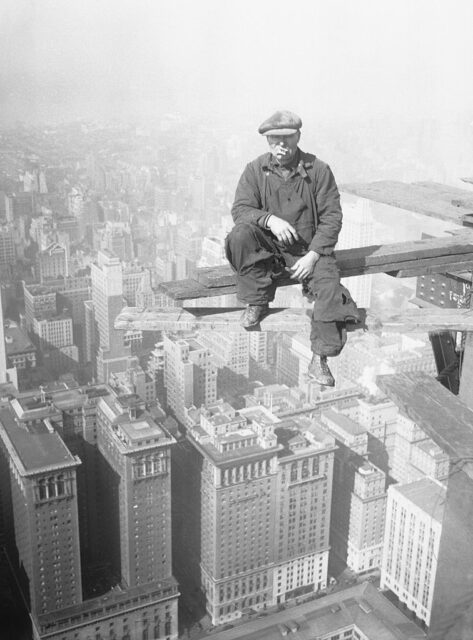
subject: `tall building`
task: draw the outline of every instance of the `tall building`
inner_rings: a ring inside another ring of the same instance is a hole
[[[57,295],[55,290],[47,286],[35,284],[28,284],[23,281],[23,293],[25,305],[25,323],[28,331],[32,331],[34,323],[34,319],[42,314],[47,313],[53,314],[57,313]]]
[[[177,585],[171,573],[171,538],[170,449],[174,440],[162,426],[165,415],[157,422],[144,409],[144,403],[135,395],[117,397],[108,386],[77,389],[44,390],[12,401],[9,408],[0,411],[0,471],[8,462],[11,503],[14,519],[14,532],[7,532],[16,547],[16,553],[8,543],[11,563],[16,566],[25,597],[30,603],[34,640],[142,639],[177,640]],[[2,507],[8,506],[1,491]],[[72,451],[80,453],[82,461]]]
[[[368,435],[366,430],[353,420],[334,409],[328,409],[323,411],[320,417],[320,423],[336,440],[338,447],[335,454],[333,478],[333,498],[330,540],[332,553],[344,562],[347,562],[350,534],[352,503],[352,497],[354,492],[356,472],[365,461],[368,453]],[[356,533],[352,530],[353,536]]]
[[[249,356],[253,359],[256,364],[265,367],[268,363],[268,332],[249,332]]]
[[[412,483],[390,486],[388,491],[385,534],[380,587],[391,591],[420,619],[429,625],[430,619],[445,501],[446,489],[441,483],[429,478],[425,478]]]
[[[31,333],[34,325],[34,319],[46,314],[53,315],[57,313],[67,314],[72,318],[73,326],[73,341],[79,351],[79,357],[82,362],[88,361],[86,357],[85,336],[86,332],[85,311],[84,302],[90,299],[91,293],[91,279],[88,275],[81,277],[66,277],[48,281],[47,285],[41,284],[27,284],[23,282],[23,292],[25,303],[25,321],[26,327]]]
[[[386,498],[386,475],[371,463],[364,460],[355,471],[353,489],[351,493],[350,516],[347,545],[347,566],[356,572],[360,573],[380,568],[384,537]]]
[[[227,368],[235,374],[248,378],[249,374],[249,337],[247,333],[239,332],[224,334],[213,332],[202,332],[201,337],[205,345],[208,345],[215,357],[215,361],[219,365]]]
[[[171,489],[170,480],[171,466],[170,449],[174,439],[146,412],[144,401],[134,394],[123,396],[106,396],[99,401],[97,409],[97,435],[98,449],[106,462],[103,475],[103,536],[112,561],[112,565],[129,587],[170,579],[172,574],[171,557]]]
[[[9,384],[18,390],[18,380],[17,365],[20,364],[24,354],[25,360],[31,357],[31,352],[27,349],[23,352],[24,343],[19,347],[18,352],[19,362],[15,357],[10,358],[7,356],[12,355],[16,350],[16,345],[12,345],[12,338],[8,331],[5,333],[5,319],[3,312],[3,305],[1,287],[0,285],[0,385],[5,384]],[[10,354],[10,347],[12,347]]]
[[[205,595],[207,610],[214,624],[221,624],[240,617],[251,610],[260,610],[325,588],[327,584],[333,458],[336,440],[325,431],[312,425],[310,419],[302,417],[281,421],[263,406],[251,406],[237,411],[229,404],[221,400],[200,410],[198,418],[188,429],[187,438],[193,452],[179,470],[181,492],[187,499],[188,528],[195,532],[194,538],[186,541],[195,552],[182,560],[187,568],[199,573],[198,581]]]
[[[8,379],[7,374],[7,366],[6,349],[5,340],[4,325],[5,319],[3,313],[3,304],[2,300],[1,287],[0,288],[0,384],[6,383]]]
[[[122,333],[114,329],[114,322],[124,305],[123,294],[123,288],[122,267],[119,258],[104,250],[99,252],[97,263],[91,265],[92,293],[92,299],[98,338],[96,363],[97,379],[101,382],[107,382],[110,374],[126,370],[130,349],[124,346],[124,341]]]
[[[102,235],[101,248],[115,255],[124,262],[130,262],[134,257],[134,253],[133,244],[130,226],[128,223],[114,222],[107,221]]]
[[[16,261],[15,231],[13,227],[10,223],[9,225],[0,226],[0,271],[4,270],[9,271]]]
[[[36,365],[36,348],[30,340],[27,335],[16,323],[9,321],[7,326],[4,329],[4,342],[6,354],[7,368],[25,369],[34,368]],[[0,363],[3,361],[2,347],[0,344]],[[0,372],[4,367],[0,364]],[[0,330],[0,340],[2,338]]]
[[[144,268],[138,264],[129,264],[123,266],[122,276],[123,278],[123,295],[128,306],[136,306],[136,295],[147,273],[149,275],[149,270]]]
[[[274,526],[276,531],[275,550],[275,565],[273,575],[273,602],[280,603],[308,593],[316,592],[326,588],[328,581],[329,542],[332,496],[332,485],[335,439],[325,431],[312,424],[309,418],[293,418],[274,425],[278,443],[284,447],[278,454],[278,477],[277,500]]]
[[[182,338],[175,334],[168,333],[163,336],[164,360],[164,384],[166,391],[167,403],[179,421],[185,424],[187,420],[186,409],[193,406],[198,407],[207,405],[216,401],[217,389],[217,369],[210,351],[195,337]]]
[[[71,454],[48,420],[17,424],[9,408],[0,411],[0,436],[7,452],[10,475],[16,544],[20,566],[24,569],[33,622],[37,617],[82,603],[82,595],[77,498],[76,473],[80,460]]]
[[[78,347],[74,344],[73,335],[73,325],[72,318],[65,314],[43,314],[34,318],[33,322],[32,333],[33,339],[38,346],[42,356],[42,361],[46,366],[50,365],[54,369],[62,369],[69,370],[77,365],[79,361],[79,354]]]
[[[200,487],[200,538],[199,542],[201,583],[205,593],[207,611],[215,625],[238,617],[251,608],[258,609],[273,603],[273,584],[275,532],[275,514],[277,503],[278,468],[277,453],[282,447],[278,446],[273,426],[278,420],[262,407],[248,409],[245,416],[225,403],[217,403],[201,411],[200,424],[189,428],[188,439],[200,459],[201,470],[195,480]]]

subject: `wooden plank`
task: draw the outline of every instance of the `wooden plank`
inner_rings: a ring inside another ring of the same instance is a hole
[[[433,273],[446,273],[455,276],[457,272],[471,270],[473,265],[472,259],[468,257],[465,261],[452,259],[451,263],[447,261],[438,263],[436,258],[435,263],[430,263],[426,262],[425,264],[418,263],[410,268],[406,268],[404,267],[398,270],[390,271],[385,271],[388,275],[399,278],[416,277],[422,275],[427,275]],[[449,273],[453,271],[456,273]]]
[[[418,182],[409,184],[395,181],[379,181],[370,183],[346,184],[340,185],[340,191],[424,215],[462,225],[464,216],[473,213],[472,196],[471,191],[430,182]]]
[[[415,265],[421,260],[436,258],[441,264],[442,258],[447,263],[450,257],[463,255],[466,262],[473,254],[473,232],[462,230],[462,234],[456,234],[451,236],[428,238],[420,240],[381,245],[374,245],[336,251],[337,262],[343,277],[368,273],[377,273],[388,270],[392,271],[404,267],[408,268]],[[217,287],[228,286],[234,283],[234,272],[229,265],[197,269],[194,279],[208,287]],[[281,278],[281,282],[288,280],[289,284],[293,284],[288,275]],[[452,258],[454,262],[458,258]]]
[[[399,374],[378,376],[376,382],[378,386],[399,408],[402,413],[412,420],[447,453],[454,459],[473,458],[473,411],[451,393],[437,381],[425,373],[411,372]]]
[[[152,307],[144,310],[137,308],[129,307],[123,309],[115,321],[115,328],[121,330],[196,330],[245,331],[240,325],[241,308],[168,308]],[[376,315],[363,311],[364,323],[355,325],[355,328],[365,328],[369,330],[380,330],[405,333],[418,332],[473,331],[473,310],[468,309],[414,308],[406,310],[401,313],[388,311]],[[295,332],[304,331],[310,327],[310,309],[301,309],[270,308],[270,313],[261,323],[261,331],[286,331]]]
[[[468,331],[473,331],[473,310],[469,309],[454,309],[430,307],[426,308],[407,309],[400,313],[392,313],[388,312],[378,315],[378,319],[380,323],[380,328],[387,331],[394,331],[403,333],[418,332]]]
[[[246,330],[240,326],[240,319],[242,312],[242,308],[220,308],[216,307],[198,308],[160,308],[156,307],[143,310],[135,308],[124,308],[115,321],[115,328],[121,330],[165,330],[169,331],[196,330],[232,332],[242,332]],[[271,308],[269,313],[255,330],[270,331],[289,331],[293,332],[308,331],[310,327],[310,309],[295,309]]]
[[[336,255],[342,277],[379,273],[388,273],[397,277],[411,277],[424,274],[469,268],[473,262],[473,232],[462,229],[462,233],[440,238],[429,238],[422,240],[384,245],[375,245],[338,251]],[[159,289],[175,300],[182,300],[235,294],[235,275],[229,264],[221,266],[197,270],[194,278],[185,280],[160,283]],[[289,286],[297,283],[286,274],[276,280],[278,286]]]

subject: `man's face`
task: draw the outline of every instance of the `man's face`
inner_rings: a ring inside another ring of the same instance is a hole
[[[290,135],[268,135],[267,138],[271,153],[281,165],[288,164],[293,159],[297,150],[297,146],[300,138],[300,131]]]

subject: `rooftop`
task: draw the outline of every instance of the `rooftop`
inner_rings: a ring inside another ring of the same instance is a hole
[[[297,633],[289,633],[287,637],[299,640],[314,640],[350,628],[359,630],[363,635],[371,640],[419,640],[427,637],[424,631],[408,618],[369,583],[366,582],[356,586],[286,610],[260,619],[254,619],[247,623],[239,625],[232,629],[213,634],[214,640],[273,640],[282,637],[277,625],[286,625],[292,621],[296,622],[299,627]]]
[[[428,477],[426,477],[408,484],[398,485],[391,485],[390,491],[396,492],[402,495],[431,517],[441,523],[443,518],[446,496],[446,488],[438,482]]]
[[[7,356],[17,354],[33,351],[35,348],[25,332],[20,329],[16,324],[14,325],[10,324],[10,326],[6,326],[4,330],[5,340],[5,348]]]
[[[123,416],[124,420],[122,423],[120,416],[120,427],[129,439],[131,444],[139,444],[147,440],[165,437],[167,436],[163,430],[150,416],[145,415],[140,417],[140,419],[135,421],[128,418],[128,416]]]
[[[367,430],[356,422],[350,418],[342,414],[337,412],[332,409],[328,409],[323,411],[322,416],[322,422],[324,417],[341,429],[351,435],[355,436],[365,434]]]
[[[77,460],[70,452],[60,437],[56,432],[49,431],[44,423],[34,427],[27,427],[18,425],[9,409],[2,409],[0,413],[0,423],[3,427],[10,442],[22,464],[26,472],[38,472],[47,467],[55,467],[59,468],[72,465],[77,465]]]

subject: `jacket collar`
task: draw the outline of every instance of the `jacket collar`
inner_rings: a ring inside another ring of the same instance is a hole
[[[294,163],[291,167],[294,173],[295,174],[299,174],[301,177],[306,178],[308,174],[307,173],[307,169],[310,169],[313,165],[313,159],[298,148],[296,154]],[[262,166],[263,171],[267,172],[276,170],[275,169],[278,165],[273,155],[268,152],[267,156]]]

